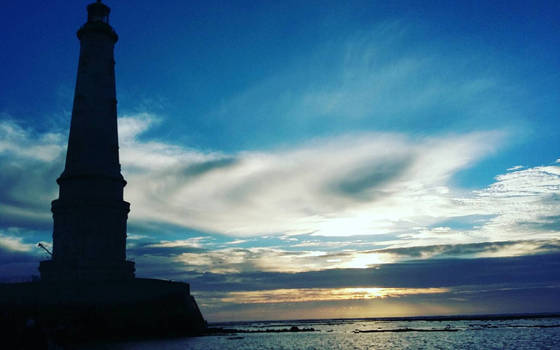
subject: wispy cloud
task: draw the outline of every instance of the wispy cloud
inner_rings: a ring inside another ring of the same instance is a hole
[[[128,139],[123,145],[130,147],[130,151],[123,150],[122,161],[124,169],[129,163],[127,198],[135,205],[130,219],[162,221],[206,231],[242,236],[282,233],[313,233],[317,235],[353,235],[389,232],[396,229],[400,222],[416,218],[416,225],[432,223],[442,212],[442,208],[452,205],[448,182],[456,172],[467,167],[498,147],[495,143],[481,142],[489,138],[496,140],[497,133],[474,133],[433,138],[410,138],[400,134],[366,133],[327,139],[317,139],[299,146],[266,152],[243,152],[231,155],[199,152],[161,143],[142,143],[127,130]],[[154,162],[148,160],[160,152],[161,160]],[[127,129],[143,131],[139,126]],[[133,119],[127,118],[126,123],[133,124]]]
[[[475,213],[484,214],[496,214],[489,221],[479,228],[477,234],[495,240],[514,240],[530,238],[551,239],[557,237],[559,227],[560,207],[560,166],[541,166],[510,172],[496,177],[496,182],[485,189],[474,192],[474,196],[460,200],[463,204]]]
[[[14,252],[29,252],[33,249],[34,245],[32,244],[24,243],[22,237],[15,236],[12,232],[12,235],[11,235],[0,232],[0,248]]]
[[[121,161],[128,181],[125,196],[133,204],[130,219],[133,228],[136,222],[168,223],[180,227],[241,237],[269,235],[359,236],[363,235],[385,237],[376,241],[391,248],[447,244],[464,244],[494,241],[552,239],[558,232],[560,181],[560,167],[553,165],[513,170],[496,177],[496,181],[485,189],[468,192],[452,186],[452,177],[498,149],[500,132],[479,132],[435,137],[413,137],[395,133],[366,133],[315,139],[308,142],[265,152],[243,152],[228,154],[201,151],[167,143],[145,140],[141,137],[160,118],[147,114],[121,118]],[[55,179],[63,167],[63,149],[60,136],[33,136],[31,132],[4,121],[2,125],[7,137],[14,140],[15,151],[1,151],[0,156],[4,159],[2,177],[9,186],[4,186],[1,195],[3,221],[12,226],[34,223],[50,228],[51,220],[47,204],[56,197]],[[49,158],[39,157],[16,149],[28,147],[47,148]],[[473,223],[468,229],[445,226],[449,220],[469,220]]]
[[[205,118],[228,134],[228,141],[234,140],[239,144],[253,148],[260,146],[305,139],[311,135],[332,135],[358,130],[398,130],[402,132],[427,134],[452,130],[463,132],[488,128],[500,128],[512,130],[528,129],[527,123],[516,108],[515,96],[524,88],[506,80],[490,67],[499,67],[500,61],[490,54],[483,57],[473,48],[457,53],[449,49],[449,43],[433,41],[429,49],[415,44],[414,36],[426,29],[409,22],[397,21],[378,22],[365,31],[334,38],[293,62],[288,62],[286,68],[263,77],[236,94],[223,99]]]
[[[48,162],[56,161],[65,148],[65,140],[61,134],[57,133],[33,133],[28,130],[21,127],[9,119],[1,120],[0,127],[0,155],[9,154],[18,158]]]

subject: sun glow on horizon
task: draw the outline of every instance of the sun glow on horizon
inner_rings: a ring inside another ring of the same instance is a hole
[[[449,288],[303,288],[301,289],[283,289],[231,292],[225,297],[220,300],[223,302],[243,304],[282,303],[294,303],[305,302],[328,301],[353,300],[362,300],[404,296],[407,295],[430,294],[439,294],[449,292]]]

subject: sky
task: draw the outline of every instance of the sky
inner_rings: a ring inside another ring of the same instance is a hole
[[[124,199],[132,204],[128,224],[127,256],[136,262],[137,276],[188,281],[204,315],[211,322],[222,321],[535,312],[560,312],[560,38],[560,3],[553,1],[181,1],[106,1],[112,9],[110,22],[120,37],[115,50],[121,165],[127,182]],[[53,244],[50,202],[58,197],[56,179],[63,170],[79,50],[75,31],[85,22],[87,1],[29,1],[6,2],[0,17],[0,282],[25,281],[38,274],[38,262],[49,257],[36,243]]]

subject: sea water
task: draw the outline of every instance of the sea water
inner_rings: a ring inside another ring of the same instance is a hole
[[[344,320],[321,320],[252,322],[217,324],[211,326],[238,330],[242,332],[206,336],[83,345],[80,349],[97,350],[103,349],[136,350],[160,349],[164,350],[197,349],[241,350],[246,349],[379,349],[560,349],[560,317],[549,318],[488,320],[371,320],[364,319]],[[315,331],[297,332],[273,332],[280,330],[287,330],[293,327],[312,329]]]

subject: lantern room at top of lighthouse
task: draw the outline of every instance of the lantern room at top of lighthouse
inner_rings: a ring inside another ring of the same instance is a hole
[[[101,0],[100,0],[87,6],[88,16],[88,22],[101,22],[109,24],[109,18],[110,8],[101,2]]]

